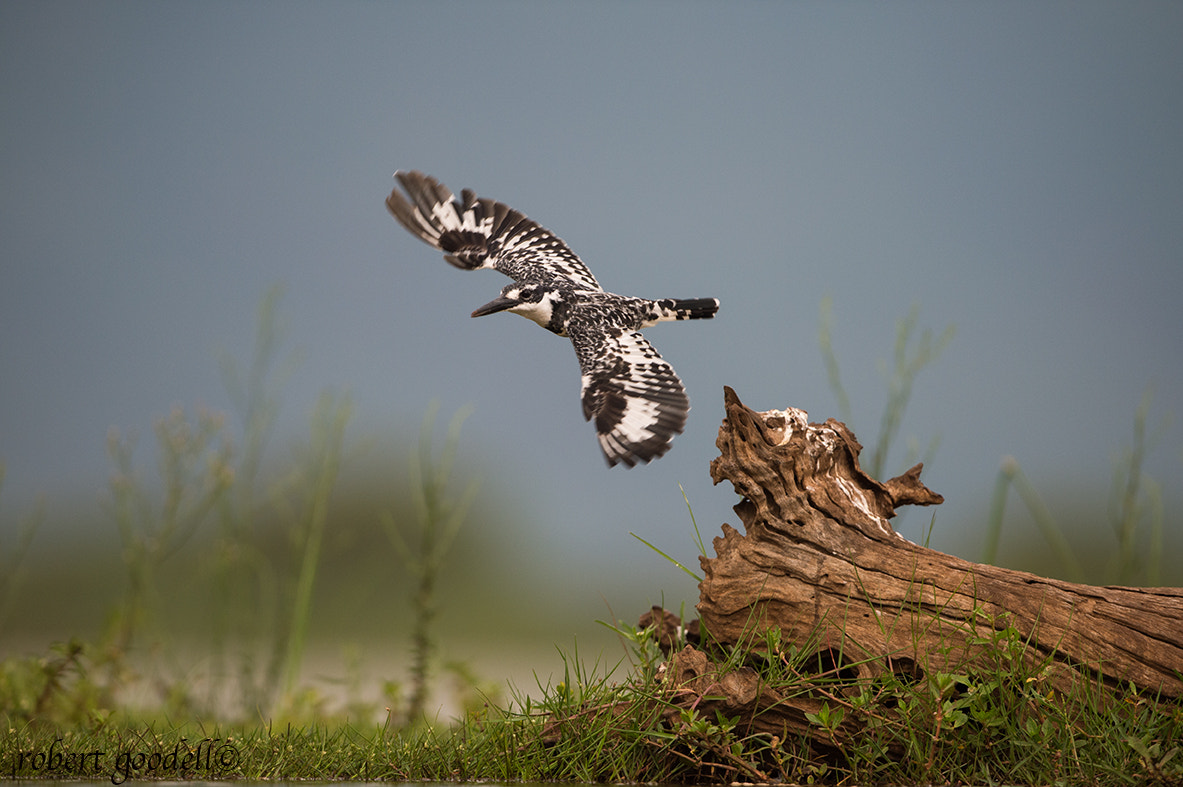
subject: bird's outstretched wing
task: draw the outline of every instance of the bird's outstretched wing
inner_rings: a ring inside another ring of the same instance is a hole
[[[408,231],[444,253],[448,262],[462,269],[492,268],[517,281],[542,282],[565,278],[581,289],[601,290],[600,285],[581,260],[562,240],[521,213],[502,203],[485,198],[477,198],[472,191],[464,189],[459,201],[448,188],[432,177],[414,171],[396,173],[396,177],[406,192],[406,197],[396,187],[385,202],[391,213]]]
[[[673,369],[639,332],[604,333],[602,329],[570,326],[568,331],[580,363],[582,374],[582,405],[585,419],[593,421],[601,448],[610,466],[623,463],[630,467],[660,457],[669,450],[674,436],[682,432],[686,424],[689,402],[681,381]]]

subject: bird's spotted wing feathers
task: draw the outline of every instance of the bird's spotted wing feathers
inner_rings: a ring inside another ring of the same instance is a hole
[[[716,299],[645,301],[604,293],[593,275],[561,239],[511,207],[464,190],[459,199],[437,180],[418,172],[400,172],[395,174],[406,195],[396,187],[386,201],[391,214],[410,232],[442,252],[449,263],[463,269],[492,268],[519,282],[539,285],[530,289],[532,296],[544,291],[550,309],[562,308],[561,315],[542,320],[527,311],[517,312],[572,340],[582,371],[581,400],[585,419],[593,421],[602,450],[609,465],[624,464],[631,467],[663,456],[686,424],[689,402],[682,383],[672,368],[636,329],[662,321],[713,317],[719,305]]]
[[[478,198],[468,189],[463,190],[459,199],[446,187],[433,178],[418,172],[397,172],[396,176],[405,191],[406,197],[396,187],[385,201],[391,213],[408,231],[443,252],[447,261],[462,269],[492,268],[517,281],[538,282],[565,279],[582,289],[601,290],[600,285],[576,254],[559,238],[518,211],[502,203],[486,198]]]
[[[623,463],[630,467],[660,457],[669,450],[674,436],[683,432],[690,405],[682,383],[672,368],[639,332],[627,332],[615,335],[589,331],[570,333],[582,370],[582,403],[585,419],[593,421],[601,448],[610,466]]]

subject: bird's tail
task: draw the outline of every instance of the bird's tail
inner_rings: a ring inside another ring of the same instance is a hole
[[[697,299],[663,299],[656,302],[662,320],[678,320],[711,318],[715,316],[720,304],[718,299],[712,298],[701,298]]]

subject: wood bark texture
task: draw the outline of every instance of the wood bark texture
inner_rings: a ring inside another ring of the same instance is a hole
[[[920,482],[921,464],[884,483],[871,478],[859,467],[860,444],[842,422],[809,423],[804,411],[793,409],[756,412],[742,404],[732,388],[724,389],[726,415],[716,442],[721,454],[710,465],[714,482],[730,481],[742,500],[734,507],[746,533],[727,525],[713,543],[717,557],[700,559],[705,574],[697,607],[703,629],[719,644],[754,642],[767,627],[779,627],[783,643],[811,638],[835,666],[869,678],[888,670],[920,676],[931,671],[958,673],[977,664],[996,663],[999,632],[1018,632],[1028,663],[1039,667],[1050,686],[1065,691],[1081,675],[1113,685],[1129,685],[1174,698],[1183,697],[1183,589],[1086,586],[968,561],[916,545],[896,534],[889,522],[900,505],[937,505],[944,499]],[[716,680],[701,653],[689,647],[671,661],[676,683],[699,697]],[[752,687],[719,696],[726,714],[747,703],[764,704],[777,701]],[[811,708],[793,710],[798,718]]]

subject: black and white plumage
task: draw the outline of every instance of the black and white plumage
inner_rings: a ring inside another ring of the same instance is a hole
[[[499,297],[472,312],[473,318],[506,310],[528,318],[549,330],[572,341],[582,372],[581,396],[584,418],[594,422],[602,451],[610,467],[620,462],[630,467],[660,457],[670,448],[673,437],[684,429],[690,404],[679,376],[638,331],[662,321],[714,317],[719,305],[717,298],[645,300],[605,292],[581,260],[561,239],[511,207],[463,189],[460,199],[438,181],[419,172],[399,172],[395,175],[407,195],[395,188],[385,203],[392,214],[410,233],[443,252],[446,261],[464,270],[489,268],[507,275],[514,281],[502,289]]]

